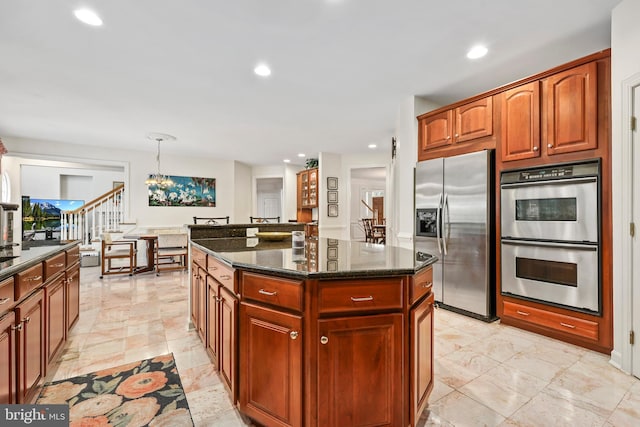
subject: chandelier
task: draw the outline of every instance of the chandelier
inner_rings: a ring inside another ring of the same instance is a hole
[[[172,187],[174,183],[169,176],[161,174],[160,169],[160,146],[161,142],[172,141],[177,140],[174,136],[165,134],[155,133],[151,133],[147,135],[147,138],[157,143],[157,154],[156,158],[157,166],[157,172],[145,180],[145,184],[150,187],[150,186],[154,186],[162,189]]]

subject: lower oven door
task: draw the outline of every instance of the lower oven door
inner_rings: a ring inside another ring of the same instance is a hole
[[[512,295],[564,306],[576,310],[600,313],[599,298],[599,258],[597,245],[523,241],[503,239],[501,243],[501,286],[503,295]]]

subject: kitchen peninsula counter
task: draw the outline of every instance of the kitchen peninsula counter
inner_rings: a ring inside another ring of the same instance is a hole
[[[191,239],[191,318],[233,401],[245,415],[264,426],[313,426],[344,425],[414,426],[426,406],[433,384],[433,320],[432,266],[437,257],[423,254],[417,258],[412,250],[385,245],[322,238],[306,240],[304,250],[293,250],[290,239],[276,242],[255,238],[238,237],[230,239]]]

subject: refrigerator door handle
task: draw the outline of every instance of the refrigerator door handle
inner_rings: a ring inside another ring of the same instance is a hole
[[[446,192],[444,195],[444,201],[442,205],[443,228],[442,229],[442,244],[444,255],[447,255],[447,244],[448,246],[447,238],[449,234],[450,230],[450,225],[448,219],[449,210],[448,203],[448,195]],[[446,227],[446,233],[445,230],[445,225]]]
[[[441,254],[442,253],[441,242],[441,212],[442,208],[443,194],[441,193],[440,192],[439,197],[438,206],[436,212],[436,239],[439,253]]]

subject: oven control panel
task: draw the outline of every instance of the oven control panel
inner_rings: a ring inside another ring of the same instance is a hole
[[[510,171],[503,171],[501,178],[501,184],[506,184],[563,179],[592,176],[599,176],[599,160],[581,163],[558,165],[554,165],[536,168],[514,170]]]

